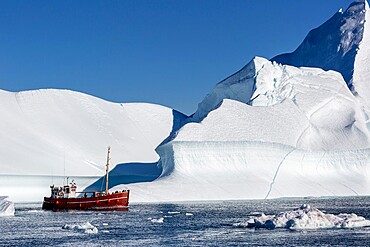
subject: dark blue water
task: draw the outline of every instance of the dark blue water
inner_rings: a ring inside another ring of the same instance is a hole
[[[250,201],[199,202],[168,204],[131,204],[130,210],[126,212],[52,212],[41,210],[41,204],[16,204],[16,216],[0,218],[0,246],[140,246],[273,246],[277,245],[296,246],[370,246],[370,228],[293,231],[285,229],[268,230],[264,229],[249,229],[237,228],[231,225],[244,220],[249,212],[257,211],[269,214],[274,214],[299,207],[303,203],[309,204],[326,212],[335,214],[344,213],[355,213],[370,219],[370,197],[356,197],[352,198],[304,199],[289,199]],[[88,221],[99,229],[97,234],[89,234],[61,229],[66,224],[84,223]],[[149,219],[158,219],[164,217],[163,223],[153,222]]]

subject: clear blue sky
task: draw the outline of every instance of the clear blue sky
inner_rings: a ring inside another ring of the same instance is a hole
[[[96,1],[92,0],[80,1],[76,0],[58,1],[34,1],[0,0],[0,89],[15,91],[44,88],[61,88],[84,92],[113,102],[147,102],[161,104],[189,114],[194,112],[198,104],[213,87],[216,83],[240,69],[256,55],[270,58],[280,53],[293,51],[301,42],[309,30],[316,27],[329,18],[342,7],[346,9],[352,1],[348,0],[240,0],[168,0]]]

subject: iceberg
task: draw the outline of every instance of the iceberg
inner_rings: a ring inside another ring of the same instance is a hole
[[[225,98],[199,122],[190,122],[183,126],[171,141],[159,146],[156,150],[160,156],[159,164],[162,168],[162,175],[151,183],[140,183],[130,185],[132,201],[172,201],[205,200],[260,199],[290,196],[294,197],[315,196],[349,196],[370,194],[370,180],[368,176],[370,167],[370,140],[365,118],[356,99],[351,93],[341,75],[337,72],[311,68],[300,68],[274,63],[262,58],[257,58],[262,65],[251,82],[256,83],[254,87],[259,96],[254,97],[254,102],[260,97],[259,106]],[[208,104],[208,97],[201,103]],[[124,187],[117,186],[118,191]]]
[[[359,216],[353,213],[351,214],[344,213],[336,215],[325,213],[316,208],[314,208],[309,205],[303,204],[298,208],[291,211],[282,212],[276,215],[266,215],[262,213],[259,215],[249,217],[246,221],[234,224],[234,226],[252,228],[265,228],[269,229],[280,228],[286,228],[294,230],[311,229],[322,229],[343,228],[370,227],[370,221],[361,216]]]
[[[370,194],[370,128],[369,113],[370,85],[370,69],[368,68],[370,52],[370,13],[367,1],[355,1],[346,11],[340,11],[320,27],[311,31],[302,44],[295,52],[275,57],[270,61],[264,58],[256,57],[240,70],[218,83],[204,99],[199,103],[197,111],[190,117],[187,123],[166,142],[159,146],[156,150],[160,156],[159,164],[162,168],[162,175],[151,183],[141,183],[130,185],[133,201],[176,201],[199,200],[255,199],[284,197],[319,196],[349,196]]]
[[[14,203],[11,201],[9,201],[7,196],[0,196],[0,217],[3,216],[14,216],[15,212]]]

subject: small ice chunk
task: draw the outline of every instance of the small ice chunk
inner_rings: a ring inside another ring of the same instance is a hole
[[[193,214],[191,213],[187,213],[184,215],[189,216],[193,216]]]
[[[105,226],[108,226],[108,223],[104,223],[101,225]]]
[[[8,196],[0,196],[0,217],[3,216],[14,216],[15,211],[14,204],[14,203],[8,200]]]
[[[180,212],[176,211],[169,211],[168,214],[180,214]]]
[[[62,228],[62,229],[74,231],[78,232],[82,232],[88,234],[94,234],[98,233],[98,229],[95,226],[88,222],[80,224],[65,224]]]
[[[164,218],[162,217],[158,219],[152,219],[151,222],[154,223],[163,223],[164,222]]]

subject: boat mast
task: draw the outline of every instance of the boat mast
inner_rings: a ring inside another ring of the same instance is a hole
[[[108,187],[109,189],[108,184],[109,184],[108,177],[109,166],[110,156],[110,145],[108,148],[107,158],[106,169],[105,181],[106,179],[106,187],[105,192],[107,195],[109,191]]]

